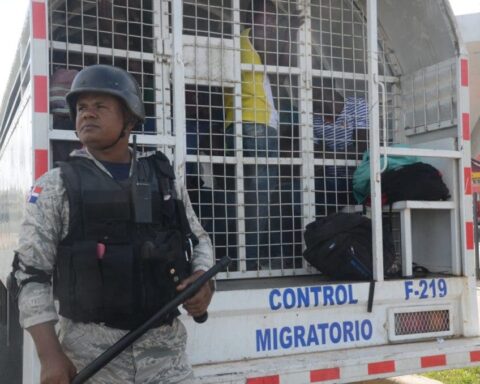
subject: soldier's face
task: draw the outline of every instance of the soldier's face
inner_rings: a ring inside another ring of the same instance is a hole
[[[121,102],[115,97],[107,94],[97,93],[86,93],[80,95],[77,101],[76,108],[76,131],[81,142],[88,147],[95,148],[101,148],[113,142],[119,137],[124,125],[124,115]]]

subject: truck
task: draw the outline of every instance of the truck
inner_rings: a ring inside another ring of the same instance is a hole
[[[147,119],[135,132],[140,150],[162,150],[173,162],[178,182],[186,185],[200,221],[210,235],[216,260],[228,255],[234,262],[216,277],[217,287],[206,324],[198,324],[182,313],[189,335],[188,354],[200,383],[265,384],[343,383],[476,365],[480,362],[480,348],[475,251],[476,227],[473,220],[471,169],[468,58],[448,0],[273,0],[275,11],[262,10],[275,18],[276,36],[264,53],[265,61],[248,63],[242,61],[242,37],[257,9],[249,0],[31,0],[0,111],[0,280],[5,284],[11,265],[26,200],[34,181],[79,145],[63,101],[72,76],[84,66],[100,63],[123,67],[135,76],[143,92]],[[371,203],[368,208],[360,207],[372,221],[372,281],[336,281],[315,269],[301,256],[305,248],[303,235],[306,225],[335,211],[358,211],[359,205],[351,197],[351,178],[365,150],[369,150]],[[445,201],[400,201],[387,208],[381,202],[381,174],[391,156],[414,156],[439,169],[452,197]],[[269,83],[274,110],[278,113],[277,149],[244,151],[242,73],[260,73]],[[369,120],[363,134],[341,150],[326,146],[315,123],[326,98],[338,93],[344,100],[364,100]],[[16,375],[7,382],[37,383],[40,369],[32,339],[18,330],[13,301],[2,291],[1,331],[6,333],[10,351],[2,355],[1,371]],[[385,214],[390,219],[399,275],[392,279],[384,274],[382,240]],[[268,193],[267,217],[251,214],[248,193]],[[269,180],[264,190],[248,188],[250,169],[266,169]],[[290,17],[297,12],[301,15],[295,24]],[[326,189],[327,180],[337,187]],[[261,231],[260,218],[268,225]]]

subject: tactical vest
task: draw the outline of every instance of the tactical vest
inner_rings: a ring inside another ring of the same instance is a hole
[[[173,170],[165,156],[159,153],[138,160],[138,181],[144,186],[148,186],[147,204],[151,209],[151,218],[145,222],[135,221],[135,187],[131,178],[125,185],[113,179],[98,168],[92,160],[78,157],[72,158],[67,162],[59,163],[69,202],[70,209],[68,234],[58,247],[56,268],[54,276],[54,293],[59,301],[59,314],[78,322],[94,322],[121,329],[133,329],[148,319],[159,309],[174,297],[178,283],[190,274],[190,264],[192,250],[197,241],[188,224],[183,203],[176,198]],[[177,311],[161,322],[169,322],[178,315]]]

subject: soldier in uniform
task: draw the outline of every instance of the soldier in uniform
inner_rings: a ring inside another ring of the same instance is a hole
[[[66,99],[83,149],[72,152],[68,161],[39,178],[31,192],[14,260],[12,276],[17,285],[21,324],[32,336],[40,359],[42,384],[67,384],[76,373],[129,331],[143,322],[212,265],[213,253],[210,239],[199,223],[183,186],[174,183],[174,173],[166,157],[160,152],[139,158],[128,145],[129,135],[136,124],[144,120],[145,114],[139,87],[133,77],[122,69],[104,65],[92,65],[77,73]],[[156,327],[151,329],[92,378],[88,383],[194,383],[193,373],[185,356],[186,332],[184,326],[177,318],[178,312],[166,318]],[[198,293],[183,304],[185,310],[193,317],[205,314],[213,293],[212,284],[205,284]],[[59,304],[58,316],[54,302],[56,298]],[[59,321],[58,334],[53,326]]]

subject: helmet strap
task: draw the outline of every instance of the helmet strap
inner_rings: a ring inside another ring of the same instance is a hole
[[[125,122],[122,129],[120,133],[113,143],[101,148],[101,150],[106,150],[111,148],[117,144],[121,139],[125,137],[127,129],[128,123],[129,122]]]

